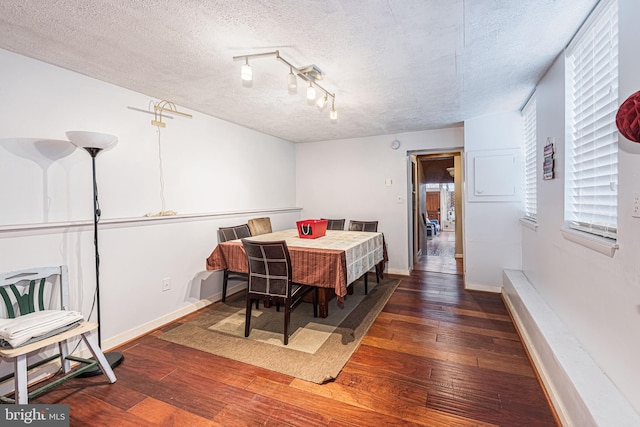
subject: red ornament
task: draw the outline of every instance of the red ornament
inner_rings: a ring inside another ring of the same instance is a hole
[[[627,98],[622,104],[618,110],[616,117],[616,125],[620,133],[626,138],[634,142],[640,142],[640,90]]]

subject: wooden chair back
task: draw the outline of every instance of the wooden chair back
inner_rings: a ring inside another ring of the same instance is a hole
[[[234,226],[226,227],[220,227],[218,230],[219,242],[224,242],[249,237],[251,236],[251,232],[247,224],[242,224]]]
[[[349,224],[349,231],[358,231],[373,232],[377,232],[378,225],[378,221],[365,221],[351,220]]]
[[[256,218],[248,220],[248,226],[250,230],[251,236],[255,236],[270,233],[272,232],[271,222],[269,217],[263,217],[261,218]]]
[[[219,241],[220,243],[228,241],[250,237],[251,233],[248,224],[242,224],[237,226],[225,227],[221,227],[218,229]],[[221,300],[222,302],[226,302],[227,293],[229,280],[236,280],[247,281],[247,274],[242,272],[237,272],[225,269],[223,273],[222,293]]]
[[[345,223],[345,219],[327,219],[328,223],[327,228],[327,230],[344,230]]]
[[[0,309],[0,318],[8,318],[12,319],[38,311],[49,310],[68,310],[69,295],[68,274],[66,266],[36,268],[0,274],[0,296],[4,304]]]
[[[251,294],[264,295],[266,299],[287,298],[291,295],[292,281],[292,275],[290,255],[285,241],[261,242],[254,242],[244,239],[243,244],[247,258],[249,273],[249,285],[248,289]]]

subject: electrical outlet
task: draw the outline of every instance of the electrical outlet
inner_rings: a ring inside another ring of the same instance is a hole
[[[640,218],[640,193],[634,193],[633,196],[632,213],[632,217]]]
[[[163,292],[168,291],[171,289],[171,280],[169,277],[162,279],[162,290]]]

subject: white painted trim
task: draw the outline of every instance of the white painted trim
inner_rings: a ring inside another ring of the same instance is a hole
[[[122,344],[137,338],[147,333],[203,308],[211,304],[215,301],[220,300],[222,294],[218,293],[208,298],[200,300],[179,309],[173,312],[164,315],[151,321],[112,337],[103,341],[102,347],[104,353]]]
[[[629,403],[552,310],[520,270],[504,270],[503,275],[503,299],[511,315],[562,424],[568,426],[597,426],[601,427],[636,426],[640,425],[640,416]]]
[[[610,257],[613,257],[615,252],[619,247],[619,245],[611,240],[580,231],[568,228],[562,228],[561,231],[565,239]]]
[[[468,282],[465,278],[465,290],[478,291],[496,293],[502,293],[502,285],[491,285]]]
[[[520,218],[519,221],[522,226],[531,230],[536,231],[537,231],[538,226],[537,222],[532,221],[531,219],[525,218]]]
[[[260,215],[272,213],[300,212],[303,208],[293,207],[280,208],[234,211],[205,213],[183,214],[168,216],[140,217],[124,218],[100,219],[100,228],[119,228],[125,226],[133,226],[149,224],[160,222],[181,222],[197,220],[207,220],[215,218],[233,217],[245,215]],[[0,226],[0,234],[9,233],[15,233],[27,235],[36,230],[40,234],[47,232],[54,232],[64,229],[93,227],[93,220],[83,220],[81,221],[74,221],[50,223],[38,223],[28,224],[6,225]]]
[[[393,269],[389,268],[385,273],[387,274],[396,275],[406,276],[410,276],[410,271],[407,269]]]

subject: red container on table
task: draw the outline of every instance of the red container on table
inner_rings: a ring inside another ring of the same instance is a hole
[[[302,238],[308,238],[313,239],[325,236],[328,223],[328,220],[306,219],[308,220],[296,221],[299,237]]]

